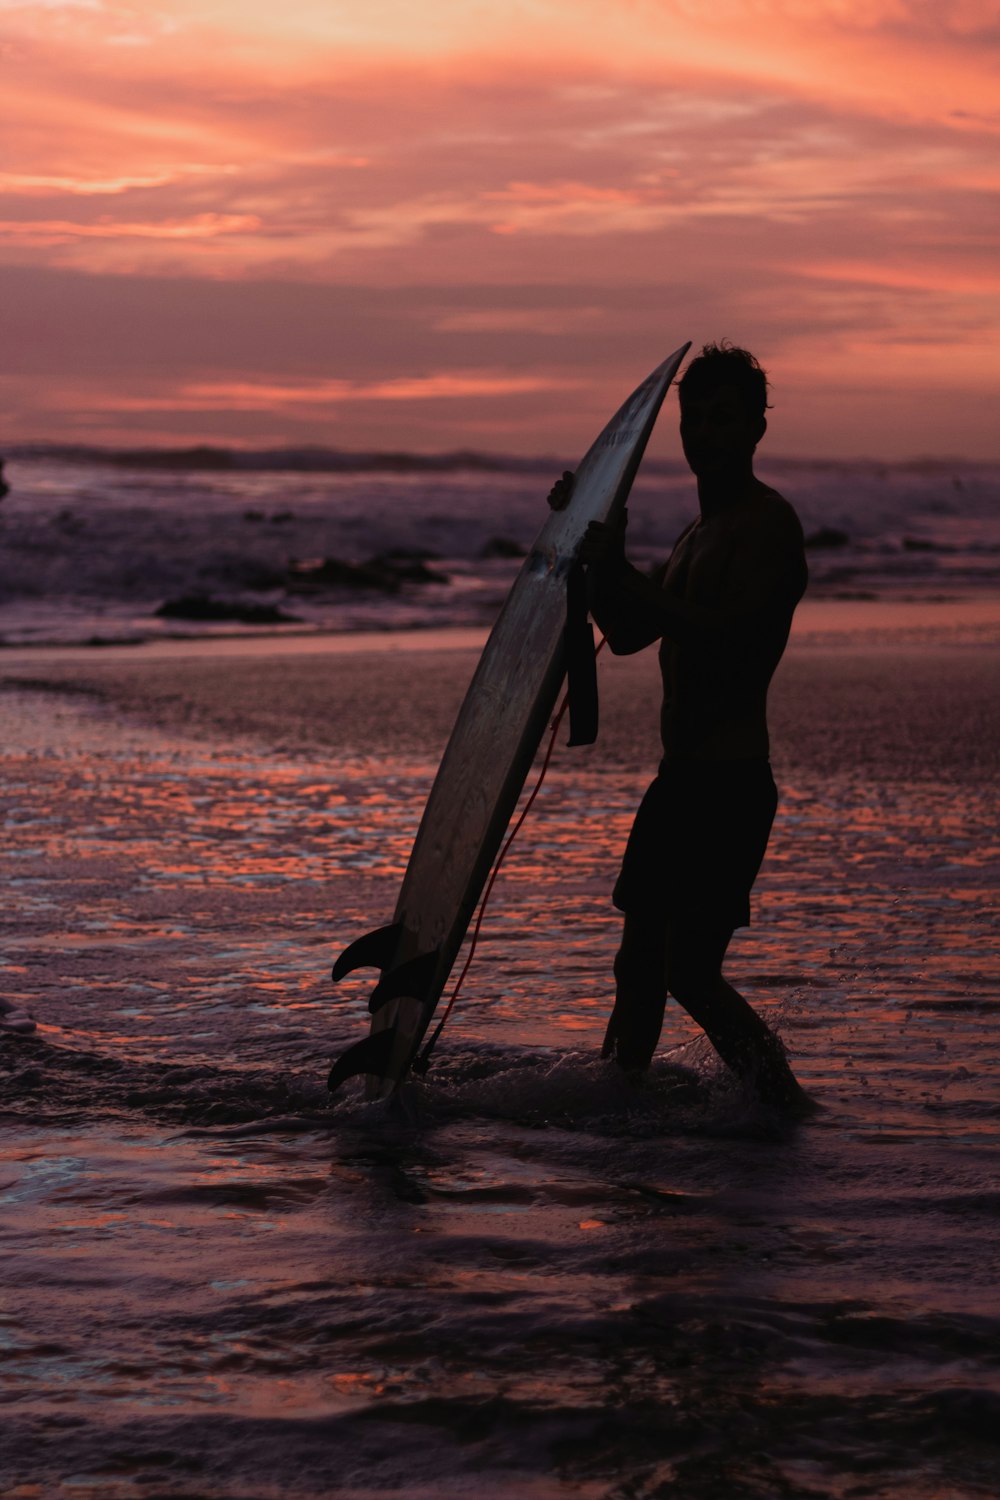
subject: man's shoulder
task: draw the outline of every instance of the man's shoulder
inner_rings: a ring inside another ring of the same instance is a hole
[[[793,505],[771,486],[758,481],[750,502],[743,514],[744,520],[755,529],[765,531],[790,543],[802,544],[804,535],[801,523]]]

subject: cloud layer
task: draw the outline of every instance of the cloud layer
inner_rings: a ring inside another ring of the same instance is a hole
[[[998,13],[980,0],[932,6],[911,0],[721,0],[707,12],[692,0],[522,0],[503,8],[433,0],[421,9],[381,0],[363,9],[297,0],[287,6],[161,0],[140,6],[101,0],[1,1],[5,159],[0,176],[4,439],[367,443],[428,449],[457,445],[574,454],[627,390],[677,342],[727,336],[754,348],[771,370],[778,396],[771,441],[786,453],[996,454],[998,271],[995,248],[1000,118],[994,110]]]

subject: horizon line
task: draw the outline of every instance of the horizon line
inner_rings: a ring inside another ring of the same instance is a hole
[[[345,449],[318,443],[271,445],[259,448],[232,443],[200,443],[120,445],[41,439],[0,444],[0,462],[64,461],[155,468],[250,471],[254,469],[329,472],[381,469],[389,471],[479,469],[489,472],[565,469],[565,459],[551,454],[499,454],[486,449],[460,448],[422,452],[406,449]],[[759,459],[761,466],[850,468],[855,466],[925,469],[1000,465],[1000,454],[992,458],[969,458],[954,454],[917,454],[894,459],[861,453],[849,457],[768,453]],[[646,457],[641,467],[657,473],[688,473],[688,468],[683,458]]]

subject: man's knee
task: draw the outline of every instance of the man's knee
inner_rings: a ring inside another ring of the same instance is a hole
[[[667,938],[665,957],[665,980],[668,991],[681,1005],[690,1010],[712,994],[721,979],[721,965],[732,932],[694,925],[682,927],[672,925]]]
[[[625,920],[621,943],[614,961],[614,975],[619,986],[663,989],[665,985],[665,930],[662,922],[629,916]]]
[[[668,992],[683,1006],[689,1008],[705,995],[717,975],[689,955],[680,955],[668,954],[666,964],[665,981]]]

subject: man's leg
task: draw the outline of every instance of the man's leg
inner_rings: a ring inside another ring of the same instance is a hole
[[[603,1058],[613,1056],[625,1069],[645,1069],[652,1060],[661,1033],[668,990],[701,1026],[725,1062],[736,1072],[744,1075],[758,1054],[774,1041],[772,1034],[743,997],[723,980],[720,969],[733,930],[691,925],[690,919],[666,922],[659,912],[648,914],[626,914],[621,944],[615,959],[616,999],[602,1051]]]
[[[602,1050],[602,1058],[614,1056],[619,1065],[628,1070],[647,1068],[656,1049],[662,1027],[666,998],[666,931],[661,915],[632,913],[625,916],[621,945],[615,960],[616,998]]]
[[[803,1096],[785,1057],[781,1041],[741,995],[721,976],[722,965],[733,929],[677,917],[668,921],[665,945],[665,972],[668,991],[703,1029],[722,1059],[733,1072],[755,1085],[763,1096],[777,1103],[798,1102]]]

